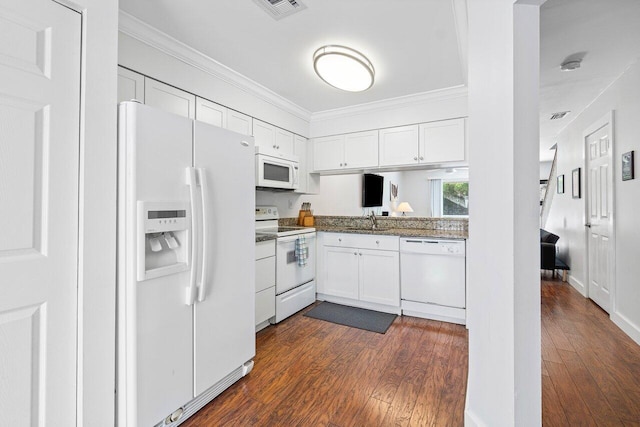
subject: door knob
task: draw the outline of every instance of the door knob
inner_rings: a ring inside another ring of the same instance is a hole
[[[591,228],[591,224],[589,223],[588,223],[584,225],[586,226],[584,227]]]

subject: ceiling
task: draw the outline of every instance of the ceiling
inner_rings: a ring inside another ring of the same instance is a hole
[[[464,21],[463,0],[300,0],[307,9],[276,21],[251,0],[119,0],[121,9],[251,79],[312,113],[458,86],[465,84],[466,42],[460,43],[458,25]],[[541,160],[551,160],[554,153],[548,149],[555,143],[555,136],[631,64],[640,56],[640,0],[548,0],[541,9],[541,97],[540,108],[541,130]],[[343,44],[362,52],[373,62],[376,72],[376,81],[373,87],[362,93],[343,92],[324,83],[313,73],[312,54],[317,48],[327,44]],[[582,68],[573,72],[561,72],[558,65],[574,53],[583,57]],[[564,119],[549,121],[550,114],[561,111],[572,111]]]
[[[555,144],[555,136],[574,119],[633,62],[640,58],[640,0],[548,0],[541,8],[540,118],[541,160],[552,160],[553,152],[548,149]],[[581,69],[571,72],[560,72],[560,65],[568,56],[577,55],[583,57]],[[571,111],[564,119],[549,121],[551,114],[562,111]]]
[[[460,85],[464,84],[452,0],[298,0],[308,8],[277,21],[251,0],[119,0],[121,9],[264,86],[312,113]],[[356,93],[343,92],[328,85],[317,77],[313,69],[312,56],[316,49],[327,44],[345,45],[364,53],[374,65],[376,76],[375,86],[364,92]]]

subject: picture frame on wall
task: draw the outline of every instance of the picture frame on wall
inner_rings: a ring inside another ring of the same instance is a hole
[[[564,194],[564,174],[557,176],[557,194]]]
[[[634,173],[634,150],[626,153],[622,154],[622,180],[624,181],[631,180],[635,178]]]
[[[572,198],[578,199],[581,198],[581,168],[577,168],[572,171]]]

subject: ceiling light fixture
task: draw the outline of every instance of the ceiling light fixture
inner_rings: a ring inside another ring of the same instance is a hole
[[[329,45],[319,48],[313,55],[313,63],[315,71],[321,79],[330,85],[339,89],[352,92],[358,92],[366,90],[372,86],[374,81],[375,71],[373,66],[366,56],[359,52],[345,46],[333,45]]]

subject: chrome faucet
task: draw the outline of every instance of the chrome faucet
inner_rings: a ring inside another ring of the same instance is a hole
[[[371,229],[374,230],[377,228],[377,220],[374,212],[372,211],[371,210],[369,217],[369,218],[371,221],[372,225]]]

